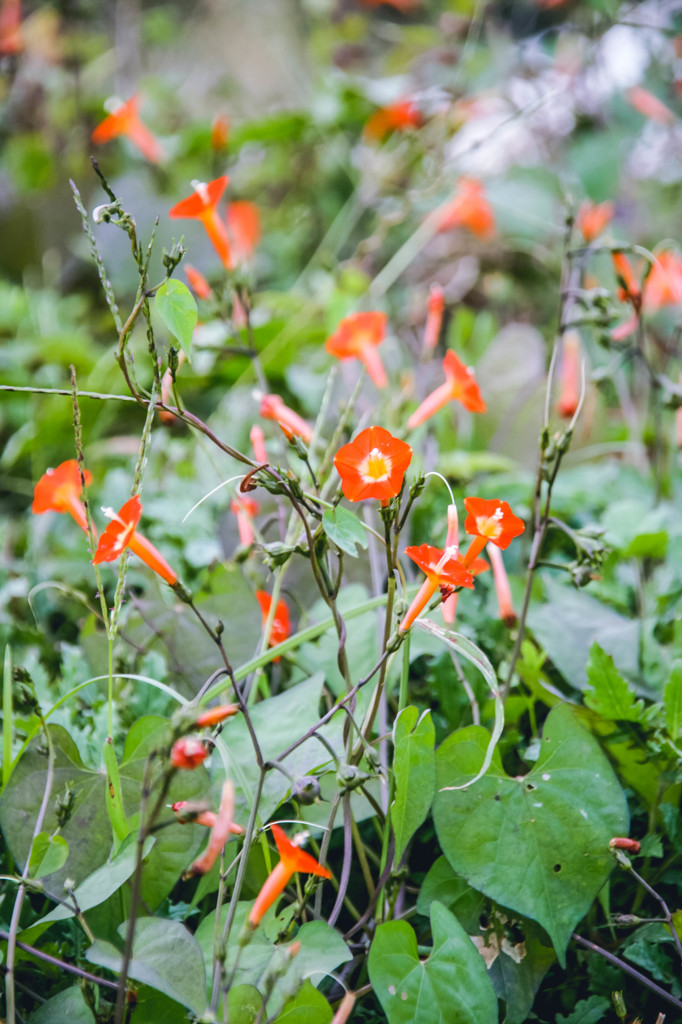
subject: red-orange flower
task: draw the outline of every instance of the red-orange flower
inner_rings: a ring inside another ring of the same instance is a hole
[[[206,300],[211,298],[213,294],[211,287],[202,273],[190,264],[186,263],[184,266],[185,273],[190,286],[198,298]]]
[[[244,199],[229,204],[227,211],[227,229],[231,242],[235,261],[239,263],[251,260],[262,234],[260,214],[257,205]]]
[[[211,831],[207,847],[203,854],[196,858],[185,874],[190,877],[197,874],[205,874],[212,866],[217,858],[221,853],[231,834],[241,834],[241,829],[236,833],[232,821],[234,810],[234,787],[231,781],[226,781],[223,785],[219,810]]]
[[[174,767],[183,770],[194,770],[206,759],[208,752],[204,743],[200,740],[190,736],[181,738],[174,743],[172,748],[170,757],[171,763]]]
[[[672,110],[652,93],[640,86],[636,86],[627,90],[626,97],[631,106],[644,116],[652,120],[665,124],[673,124],[676,118]]]
[[[464,365],[454,351],[448,349],[443,364],[446,381],[432,392],[421,404],[410,417],[407,422],[407,428],[411,430],[425,421],[451,400],[457,400],[469,411],[478,413],[486,411],[486,404],[482,397],[472,369]]]
[[[138,533],[136,529],[142,514],[142,507],[139,496],[135,496],[125,503],[118,514],[109,509],[105,510],[111,521],[101,536],[93,561],[94,564],[116,560],[127,547],[132,551],[154,571],[172,586],[177,583],[178,577],[151,542]]]
[[[218,213],[217,206],[230,180],[224,175],[207,183],[196,181],[192,182],[194,190],[193,194],[177,203],[169,212],[170,218],[189,219],[198,219],[203,225],[209,238],[226,269],[231,270],[233,266],[229,239],[225,225]]]
[[[652,313],[667,305],[682,305],[682,253],[672,250],[658,252],[657,257],[645,282],[643,303],[646,311]]]
[[[464,503],[468,514],[464,524],[466,532],[475,537],[463,558],[464,564],[468,569],[489,541],[501,549],[506,549],[514,538],[524,532],[525,526],[522,520],[513,514],[507,502],[490,499],[470,498],[465,498]]]
[[[211,127],[211,146],[214,151],[226,149],[229,141],[230,122],[227,114],[223,113],[217,113],[214,118]]]
[[[459,180],[455,196],[441,206],[438,218],[438,231],[443,232],[463,227],[479,238],[486,239],[495,233],[495,218],[481,182],[475,179],[464,177]]]
[[[139,114],[139,97],[135,94],[126,102],[121,104],[96,127],[92,134],[92,141],[97,144],[104,143],[122,135],[128,138],[140,151],[146,159],[153,163],[160,163],[163,158],[163,151],[157,139],[141,120]]]
[[[179,824],[196,823],[212,829],[218,822],[218,814],[206,808],[203,804],[191,801],[177,801],[171,805]],[[228,828],[229,834],[243,835],[245,830],[241,826],[230,821]]]
[[[20,0],[4,0],[0,9],[0,56],[12,56],[18,54],[23,48],[23,42],[21,28],[21,17]]]
[[[430,288],[427,309],[427,319],[425,327],[423,347],[425,356],[431,354],[436,347],[439,338],[445,306],[445,297],[442,287],[437,283],[433,283]]]
[[[252,927],[256,927],[264,915],[283,891],[294,873],[299,872],[316,875],[327,879],[331,878],[331,872],[316,861],[312,856],[290,841],[280,826],[272,824],[271,829],[281,859],[266,879],[251,909],[248,920]]]
[[[447,547],[443,550],[427,544],[408,547],[404,551],[419,567],[426,575],[426,579],[417,593],[398,629],[403,632],[409,628],[440,587],[442,599],[446,600],[456,588],[463,587],[473,589],[473,576],[459,557],[455,545]]]
[[[276,421],[285,435],[289,439],[298,435],[306,444],[310,444],[312,437],[312,429],[299,415],[285,404],[279,395],[271,393],[262,395],[259,412],[263,418]]]
[[[371,379],[378,388],[386,387],[387,381],[383,365],[377,351],[377,347],[385,339],[387,320],[387,314],[380,312],[363,312],[347,316],[340,322],[336,330],[325,342],[325,347],[328,352],[340,359],[358,358],[365,366]]]
[[[41,514],[50,511],[65,512],[71,514],[80,527],[87,533],[87,519],[85,509],[81,500],[82,484],[78,463],[76,459],[65,461],[55,468],[51,468],[46,471],[35,486],[32,513]],[[92,478],[89,472],[85,470],[84,474],[86,486],[90,484]]]
[[[334,464],[341,478],[343,494],[351,501],[359,501],[375,497],[385,506],[402,488],[403,478],[412,458],[412,450],[410,446],[379,426],[373,426],[362,430],[355,439],[338,450],[334,460]]]
[[[585,242],[589,244],[601,235],[613,218],[615,210],[614,204],[609,201],[599,204],[595,204],[589,201],[584,201],[580,207],[576,219],[576,227],[581,233]]]
[[[490,558],[493,572],[493,578],[498,604],[498,611],[500,619],[509,627],[514,626],[517,620],[513,605],[509,581],[501,550],[493,543],[487,550],[488,557]]]
[[[260,508],[259,504],[254,499],[244,495],[239,495],[232,500],[230,507],[232,511],[236,516],[240,542],[244,547],[249,547],[254,543],[255,537],[253,526],[253,518],[258,512]]]
[[[195,722],[196,727],[201,728],[208,728],[221,723],[227,718],[236,715],[240,710],[239,704],[230,704],[228,705],[220,705],[209,709],[199,714]]]
[[[365,124],[363,131],[365,138],[377,141],[381,141],[386,135],[395,131],[404,131],[420,127],[423,123],[423,118],[418,106],[412,99],[404,99],[382,107],[374,112]]]
[[[291,624],[288,606],[282,598],[277,604],[270,632],[269,646],[275,646],[287,639],[291,633]],[[272,602],[272,597],[266,591],[258,590],[255,594],[261,610],[263,628],[266,625]],[[281,657],[277,657],[273,661],[279,661]]]
[[[574,416],[580,401],[581,379],[580,361],[581,351],[581,342],[579,334],[575,331],[568,331],[563,335],[560,371],[560,393],[557,403],[557,411],[562,418],[570,419]]]

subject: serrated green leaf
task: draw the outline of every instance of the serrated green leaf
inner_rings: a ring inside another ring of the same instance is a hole
[[[426,818],[435,792],[435,727],[428,709],[420,718],[417,707],[409,707],[402,710],[394,725],[394,772],[396,788],[395,799],[392,805],[391,818],[395,835],[395,861],[399,863],[409,840]]]
[[[141,918],[136,923],[132,955],[128,972],[130,977],[162,992],[198,1015],[202,1014],[206,1006],[206,983],[204,958],[200,947],[193,935],[179,922],[150,918]],[[110,943],[96,940],[85,953],[88,961],[118,973],[121,966],[121,952]],[[127,922],[117,929],[123,938],[126,934]]]
[[[604,652],[595,640],[590,649],[590,656],[587,668],[587,681],[592,690],[586,690],[584,696],[585,704],[594,711],[609,720],[640,721],[644,711],[644,704],[642,700],[637,700],[634,689],[625,681],[616,668],[612,657]]]
[[[195,299],[186,285],[180,281],[171,278],[157,290],[155,297],[155,308],[164,324],[180,344],[188,359],[191,357],[191,344],[194,330],[198,317],[198,311]]]
[[[436,753],[437,791],[433,806],[434,821],[443,852],[456,872],[495,901],[541,924],[549,935],[563,965],[570,933],[587,911],[613,867],[608,842],[613,835],[627,834],[628,816],[624,794],[604,754],[568,704],[552,709],[545,723],[540,755],[534,768],[524,777],[508,777],[497,752],[486,775],[468,789],[446,791],[444,787],[463,782],[478,772],[482,755],[489,745],[489,733],[476,725],[456,732],[444,742]],[[504,855],[482,856],[484,850],[503,851]]]
[[[486,972],[484,961],[455,917],[438,902],[433,902],[431,909],[433,948],[427,959],[420,962],[416,934],[409,924],[399,921],[381,924],[377,929],[370,951],[368,965],[370,980],[390,1024],[412,1024],[416,1021],[435,1024],[496,1024],[498,1019],[496,998]]]
[[[664,692],[664,704],[666,728],[671,739],[675,742],[682,732],[682,664],[678,663],[673,666],[672,671]]]
[[[322,525],[325,532],[331,541],[337,545],[340,549],[354,557],[358,556],[357,546],[363,549],[367,549],[368,543],[366,532],[357,518],[353,513],[342,507],[337,507],[333,509],[326,509],[322,518]]]
[[[60,835],[50,835],[41,831],[34,839],[31,851],[29,874],[32,878],[38,879],[57,871],[65,864],[69,853],[68,842]]]

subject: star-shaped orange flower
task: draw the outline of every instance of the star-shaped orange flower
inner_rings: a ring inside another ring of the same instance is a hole
[[[127,547],[132,551],[154,571],[172,586],[177,583],[178,577],[156,548],[135,529],[142,515],[142,507],[139,496],[135,496],[125,503],[117,514],[110,509],[104,510],[111,520],[101,537],[93,560],[94,564],[116,560]]]
[[[469,411],[478,413],[486,411],[486,404],[483,399],[472,369],[464,365],[454,351],[448,349],[443,362],[443,368],[446,378],[445,382],[428,395],[407,421],[407,428],[411,430],[425,421],[451,400],[457,400]]]
[[[364,430],[351,442],[340,448],[334,459],[334,464],[341,478],[343,493],[351,501],[359,501],[375,497],[384,505],[401,491],[404,476],[412,457],[412,450],[410,446],[379,426],[372,426]]]
[[[362,312],[347,316],[339,324],[336,330],[325,342],[325,348],[331,354],[342,360],[353,358],[359,359],[365,366],[371,379],[378,388],[386,387],[387,380],[384,368],[376,348],[385,338],[387,322],[387,314],[380,312]]]
[[[228,176],[224,175],[207,183],[196,181],[191,182],[195,191],[188,197],[175,204],[168,213],[171,218],[188,219],[198,219],[203,225],[209,238],[226,269],[233,270],[233,263],[228,235],[225,224],[218,214],[218,204],[229,182]]]
[[[32,510],[33,514],[41,514],[51,511],[70,514],[82,529],[87,533],[87,519],[85,509],[81,500],[82,484],[77,459],[65,461],[55,468],[51,468],[46,471],[35,486]],[[86,485],[90,484],[92,478],[89,472],[85,470],[84,475]]]
[[[290,841],[280,826],[272,824],[271,829],[281,859],[266,879],[253,905],[248,918],[250,925],[255,928],[264,915],[283,891],[294,873],[299,872],[316,875],[328,879],[332,876],[328,868],[322,866],[312,856]]]

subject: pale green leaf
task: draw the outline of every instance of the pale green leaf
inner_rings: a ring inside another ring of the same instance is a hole
[[[395,722],[393,733],[395,753],[394,757],[395,797],[391,811],[391,818],[395,835],[395,862],[399,863],[410,839],[426,818],[435,792],[435,729],[428,709],[420,718],[417,707],[409,707],[402,710]]]
[[[355,515],[347,509],[339,506],[333,509],[326,509],[323,514],[322,525],[327,537],[341,549],[353,557],[358,557],[358,547],[366,549],[368,545],[367,533]]]
[[[198,318],[198,312],[195,299],[185,284],[175,279],[170,279],[157,290],[155,297],[155,308],[164,324],[180,344],[188,359],[190,358],[192,337]]]

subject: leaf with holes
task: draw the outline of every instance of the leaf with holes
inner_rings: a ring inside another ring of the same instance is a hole
[[[416,934],[410,925],[400,920],[379,925],[370,950],[368,965],[370,979],[390,1024],[412,1024],[416,1021],[434,1024],[496,1024],[498,1019],[496,998],[486,972],[484,962],[465,931],[454,916],[437,901],[431,905],[431,924],[433,936],[433,947],[427,959],[420,962]]]
[[[563,966],[570,933],[589,908],[613,867],[608,842],[613,835],[627,834],[628,816],[624,795],[609,764],[598,745],[567,704],[552,710],[545,723],[539,759],[527,776],[512,778],[506,774],[497,751],[485,776],[468,789],[443,791],[444,787],[463,782],[476,774],[490,738],[486,730],[475,726],[453,733],[436,753],[437,793],[434,802],[434,819],[441,846],[452,867],[473,886],[499,903],[540,923],[549,934]]]

